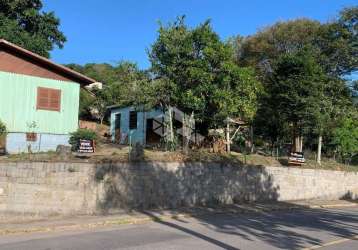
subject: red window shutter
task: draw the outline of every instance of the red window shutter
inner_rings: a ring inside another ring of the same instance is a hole
[[[47,88],[39,87],[37,91],[37,109],[47,110],[56,111],[60,111],[61,109],[61,90]]]
[[[51,110],[61,111],[60,110],[61,102],[61,94],[60,90],[50,90],[50,95],[49,106]]]

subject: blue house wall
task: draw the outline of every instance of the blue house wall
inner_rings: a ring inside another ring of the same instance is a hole
[[[27,141],[26,137],[26,133],[8,133],[6,141],[6,151],[11,154],[22,153],[28,153],[29,147],[30,147],[32,152],[35,153],[40,152],[55,151],[58,145],[69,145],[68,141],[70,136],[68,135],[61,135],[49,134],[41,133],[37,134],[37,140],[33,142]]]
[[[128,135],[128,143],[131,138],[131,143],[134,144],[138,142],[142,144],[146,144],[146,137],[147,119],[150,119],[162,116],[164,112],[160,109],[153,109],[149,111],[145,112],[137,111],[137,129],[129,129],[129,117],[131,111],[136,111],[135,107],[127,107],[123,108],[111,108],[110,123],[110,129],[111,133],[112,141],[115,141],[116,136],[115,125],[116,123],[115,121],[117,113],[121,115],[120,126],[120,130],[122,135]],[[121,138],[121,143],[123,143],[124,138]]]

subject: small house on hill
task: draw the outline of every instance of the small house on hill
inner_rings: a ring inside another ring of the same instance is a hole
[[[163,127],[164,119],[164,112],[160,109],[153,109],[149,111],[145,112],[141,111],[137,111],[134,106],[124,107],[113,106],[109,107],[111,116],[110,119],[110,129],[113,142],[120,144],[138,143],[143,144],[155,144],[160,142],[161,137],[164,133],[164,125]]]
[[[110,112],[110,131],[113,143],[126,144],[132,143],[133,144],[139,143],[143,145],[152,145],[159,144],[166,133],[165,118],[166,115],[162,108],[156,108],[146,111],[141,111],[132,106],[122,107],[116,106],[109,106]],[[188,120],[188,116],[178,109],[173,106],[173,125],[176,135],[181,136],[183,135],[183,120],[185,116]],[[190,128],[186,127],[186,132],[189,133],[189,140],[195,143],[199,143],[205,138],[195,131],[195,121],[193,121]]]
[[[0,40],[0,120],[6,124],[7,129],[6,148],[7,152],[12,153],[27,152],[30,150],[33,152],[56,150],[57,145],[67,145],[70,133],[76,131],[78,127],[79,99],[80,88],[95,83],[96,81],[61,65],[54,63],[47,59],[11,43],[5,40]]]

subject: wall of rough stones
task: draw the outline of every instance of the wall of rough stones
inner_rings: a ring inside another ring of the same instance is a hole
[[[97,200],[96,197],[98,187],[93,180],[93,170],[92,166],[87,164],[59,163],[47,163],[37,162],[35,163],[0,163],[0,212],[7,213],[12,213],[42,215],[75,214],[81,213],[85,214],[94,212]]]
[[[0,163],[0,213],[9,213],[43,215],[89,214],[115,211],[119,209],[174,208],[182,206],[221,204],[239,202],[273,200],[287,201],[318,198],[331,199],[341,198],[347,196],[355,199],[358,195],[358,173],[353,172],[333,171],[279,167],[269,167],[226,165],[218,163],[133,163],[101,164],[79,163],[53,163],[35,162],[33,163]]]

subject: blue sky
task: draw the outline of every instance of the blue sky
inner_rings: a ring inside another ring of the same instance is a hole
[[[348,6],[357,5],[357,0],[255,0],[240,1],[236,0],[224,0],[220,1],[208,0],[88,0],[84,1],[64,0],[57,1],[51,0],[44,0],[44,10],[49,11],[54,11],[61,20],[61,29],[69,39],[62,50],[55,49],[51,54],[52,59],[59,63],[76,63],[83,64],[93,62],[100,62],[115,63],[121,60],[129,60],[137,62],[141,68],[147,68],[149,64],[146,51],[155,40],[157,35],[158,21],[166,22],[174,20],[178,15],[187,15],[187,24],[194,26],[210,18],[214,29],[223,39],[237,34],[246,35],[255,33],[258,29],[280,20],[294,19],[300,17],[307,17],[322,21],[333,19],[341,8]]]

